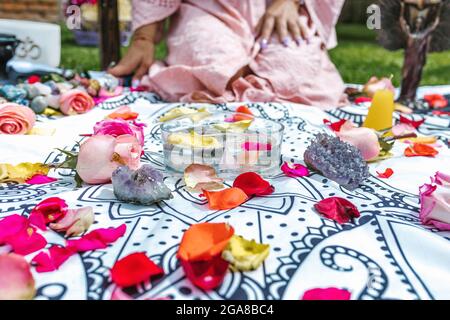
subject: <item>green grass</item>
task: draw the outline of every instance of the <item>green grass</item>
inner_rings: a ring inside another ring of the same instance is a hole
[[[398,85],[401,78],[401,70],[403,62],[403,51],[390,52],[377,45],[375,33],[369,30],[362,25],[343,24],[337,26],[338,40],[339,42],[338,47],[330,51],[331,60],[335,63],[345,82],[352,83],[365,83],[372,75],[381,76],[387,76],[394,75],[394,83]],[[70,31],[63,27],[62,38],[62,56],[61,65],[68,68],[74,68],[78,70],[99,70],[99,52],[97,47],[81,47],[76,45]],[[428,61],[424,71],[422,85],[450,84],[450,51],[438,53],[433,53],[428,56]],[[156,55],[156,59],[162,59],[166,55],[167,49],[164,43],[157,46]],[[127,48],[122,48],[122,54],[126,53]]]

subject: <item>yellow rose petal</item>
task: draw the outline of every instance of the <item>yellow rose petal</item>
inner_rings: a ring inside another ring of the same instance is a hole
[[[239,121],[231,123],[226,123],[214,124],[213,127],[222,132],[228,132],[226,131],[240,133],[244,132],[248,129],[252,122],[252,120],[241,120],[243,121]]]
[[[165,122],[182,116],[195,113],[199,112],[195,109],[184,107],[179,107],[175,108],[166,113],[165,115],[160,117],[159,120],[161,122]]]
[[[27,133],[30,135],[48,136],[53,136],[56,130],[55,128],[38,128],[34,127]]]
[[[257,269],[267,257],[269,255],[270,247],[269,245],[257,243],[254,239],[250,241],[243,238],[243,237],[234,235],[230,240],[227,247],[222,254],[222,258],[230,263],[235,269],[242,271],[249,271]]]
[[[25,163],[21,163],[17,165],[5,164],[0,164],[0,182],[13,181],[21,183],[28,179],[37,174],[47,175],[50,169],[47,165],[40,163],[31,163],[27,162]]]
[[[189,133],[173,133],[169,135],[168,139],[168,143],[175,145],[186,146],[184,147],[204,148],[208,148],[219,147],[220,145],[219,141],[215,138],[211,136],[206,136],[197,134],[197,133],[193,131]]]
[[[46,115],[47,116],[56,116],[61,115],[63,114],[59,111],[52,108],[47,107],[42,114]]]
[[[410,138],[406,138],[401,140],[405,140],[411,143],[429,144],[433,144],[437,142],[437,138],[434,136],[420,136],[422,137]]]

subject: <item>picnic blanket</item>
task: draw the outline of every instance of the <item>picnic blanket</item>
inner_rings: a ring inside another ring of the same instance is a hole
[[[93,206],[96,220],[90,230],[102,227],[115,227],[126,223],[126,234],[107,248],[74,255],[55,272],[38,273],[33,269],[37,290],[36,299],[110,299],[114,286],[111,282],[109,270],[117,260],[133,252],[143,252],[164,269],[165,276],[127,292],[137,299],[168,297],[174,299],[299,299],[307,289],[322,287],[344,288],[352,292],[352,299],[450,299],[450,233],[421,225],[418,216],[419,207],[418,188],[439,170],[449,172],[450,152],[446,145],[450,135],[450,118],[425,115],[412,115],[415,120],[425,117],[425,122],[419,129],[420,134],[437,135],[443,144],[435,158],[419,157],[407,158],[402,155],[407,144],[397,142],[393,150],[394,157],[370,165],[371,177],[356,190],[350,191],[316,173],[308,177],[293,178],[280,174],[270,180],[276,191],[271,195],[253,198],[235,209],[223,211],[209,210],[205,199],[186,190],[181,176],[166,176],[165,182],[173,192],[174,198],[151,206],[137,206],[118,201],[113,194],[112,185],[84,185],[77,189],[71,172],[66,170],[51,171],[50,175],[59,179],[55,182],[42,185],[10,184],[0,186],[0,217],[16,214],[28,215],[36,204],[51,196],[61,197],[72,207]],[[162,102],[156,95],[149,93],[132,93],[104,102],[87,114],[67,117],[39,117],[37,127],[55,130],[52,136],[0,136],[0,163],[39,162],[61,162],[65,156],[54,148],[76,151],[83,134],[91,133],[94,125],[119,106],[127,104],[140,114],[139,120],[147,124],[145,131],[145,153],[141,160],[163,170],[162,147],[158,118],[172,108],[187,104],[170,104]],[[234,227],[236,234],[270,245],[270,254],[261,267],[251,272],[228,272],[222,285],[216,290],[204,291],[193,286],[186,277],[175,256],[184,231],[191,225],[199,222],[227,222]],[[346,118],[360,124],[367,113],[368,105],[354,105],[325,112],[315,108],[291,104],[265,103],[250,103],[249,107],[256,115],[283,123],[285,128],[282,150],[283,159],[302,163],[304,151],[315,133],[327,130],[322,123],[324,118],[332,120]],[[316,202],[331,196],[339,196],[350,200],[360,209],[361,217],[353,222],[342,225],[320,216],[312,207]],[[65,238],[60,234],[48,229],[44,234],[49,244],[64,244]],[[450,93],[450,86],[422,88],[419,93]],[[376,173],[389,167],[395,171],[390,179],[379,179]],[[222,110],[234,110],[237,104],[221,104],[209,106]],[[26,257],[31,260],[35,253]]]

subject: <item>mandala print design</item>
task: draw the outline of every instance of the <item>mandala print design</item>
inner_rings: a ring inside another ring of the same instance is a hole
[[[391,186],[373,175],[358,189],[351,192],[316,173],[306,178],[288,178],[280,174],[271,180],[276,189],[274,193],[262,198],[253,198],[237,208],[223,211],[206,210],[206,199],[185,189],[180,176],[169,176],[164,179],[173,192],[174,199],[151,206],[136,206],[120,202],[114,196],[111,185],[74,187],[71,170],[61,170],[59,182],[38,186],[9,184],[0,188],[0,216],[16,213],[28,214],[35,204],[49,196],[66,193],[76,207],[93,206],[97,227],[118,226],[124,222],[127,227],[126,235],[106,249],[83,253],[70,260],[70,265],[56,272],[51,280],[39,282],[37,299],[63,299],[76,298],[78,293],[84,299],[110,299],[113,288],[108,271],[117,260],[132,252],[145,251],[155,263],[163,267],[165,276],[124,291],[138,299],[167,297],[177,299],[299,299],[304,291],[312,286],[334,286],[349,289],[355,299],[431,299],[435,297],[427,283],[412,267],[411,251],[404,247],[403,233],[441,237],[441,233],[432,228],[424,229],[418,219],[419,204],[417,196]],[[251,272],[228,272],[222,285],[216,290],[206,292],[195,287],[187,280],[175,256],[183,233],[191,225],[200,222],[227,222],[235,227],[236,233],[270,245],[271,253],[261,268]],[[282,160],[302,161],[302,151],[315,133],[326,130],[321,123],[312,121],[289,105],[270,103],[248,105],[257,116],[283,123],[285,127],[284,145],[287,149]],[[361,217],[354,223],[340,224],[321,217],[312,209],[315,202],[331,196],[345,197],[360,207]],[[163,170],[161,135],[157,119],[171,109],[185,104],[167,104],[155,112],[147,128],[145,151],[143,161]],[[134,93],[102,104],[101,108],[109,110],[142,99],[155,103],[161,101],[157,96]],[[345,118],[361,124],[364,116],[355,106],[357,113],[352,113],[348,110],[333,110],[328,113],[337,118]],[[56,151],[48,155],[46,163],[60,162],[64,156]],[[235,105],[206,105],[220,110],[234,110]],[[65,239],[54,233],[54,243],[61,243]],[[66,146],[65,150],[78,151],[78,144]],[[77,276],[77,284],[69,279]],[[316,273],[322,275],[316,279]]]

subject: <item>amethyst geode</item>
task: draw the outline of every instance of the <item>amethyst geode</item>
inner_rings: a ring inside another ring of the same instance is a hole
[[[307,165],[316,170],[326,177],[336,182],[340,185],[350,190],[356,189],[363,181],[369,177],[369,169],[360,152],[356,147],[340,140],[340,139],[323,133],[319,133],[315,137],[311,144],[304,153],[304,160]]]
[[[150,205],[156,202],[173,198],[171,191],[164,183],[162,174],[148,164],[145,164],[136,171],[130,169],[126,166],[121,166],[114,171],[112,175],[112,180],[114,193],[118,200],[130,203],[134,203],[144,205]]]

